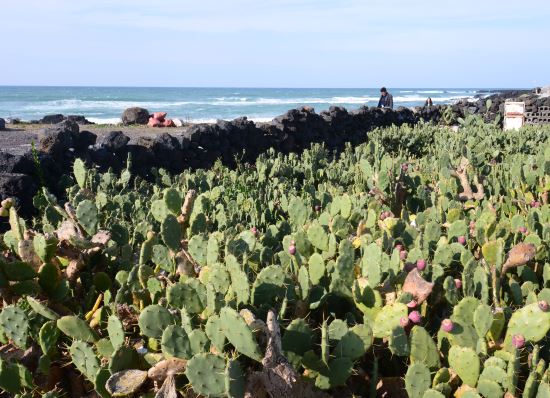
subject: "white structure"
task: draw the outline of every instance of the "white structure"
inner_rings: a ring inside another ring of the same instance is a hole
[[[525,102],[507,102],[505,103],[504,130],[518,129],[522,127],[524,123],[525,117]]]

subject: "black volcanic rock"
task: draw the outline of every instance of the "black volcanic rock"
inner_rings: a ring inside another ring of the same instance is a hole
[[[56,124],[60,123],[65,120],[65,119],[64,115],[60,114],[54,114],[52,115],[47,115],[42,118],[39,122],[43,124]]]
[[[143,108],[137,107],[133,107],[125,110],[121,116],[122,122],[125,125],[138,124],[142,125],[147,124],[150,116],[148,110]]]
[[[120,131],[111,131],[106,135],[100,138],[97,144],[98,146],[106,149],[111,152],[116,152],[123,148],[127,145],[130,140],[130,138]]]

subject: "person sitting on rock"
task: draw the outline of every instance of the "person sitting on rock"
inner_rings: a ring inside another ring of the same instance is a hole
[[[425,102],[424,106],[426,107],[430,107],[433,106],[433,102],[431,98],[432,97],[428,97],[426,101]]]
[[[378,104],[378,108],[386,108],[393,109],[393,96],[389,93],[385,87],[380,88],[381,96]]]

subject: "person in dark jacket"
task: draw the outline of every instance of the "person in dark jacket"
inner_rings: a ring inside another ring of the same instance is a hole
[[[381,96],[378,105],[379,108],[386,108],[393,109],[393,96],[389,93],[385,87],[380,88]]]

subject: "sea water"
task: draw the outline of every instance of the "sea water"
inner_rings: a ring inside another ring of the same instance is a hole
[[[92,122],[106,124],[119,122],[121,114],[125,108],[137,106],[147,108],[150,112],[159,111],[167,112],[169,117],[182,119],[189,122],[211,122],[219,119],[230,120],[243,116],[256,121],[268,121],[290,109],[306,105],[313,107],[318,112],[328,109],[331,105],[343,106],[350,110],[363,106],[377,106],[380,92],[378,88],[355,88],[351,89],[323,88],[166,88],[113,87],[26,87],[0,86],[0,118],[18,118],[24,121],[37,120],[48,114],[82,115]],[[499,90],[475,88],[462,89],[442,88],[387,88],[394,98],[394,107],[402,106],[409,107],[423,105],[427,98],[431,97],[434,104],[449,104],[463,98],[474,99],[488,95]]]

